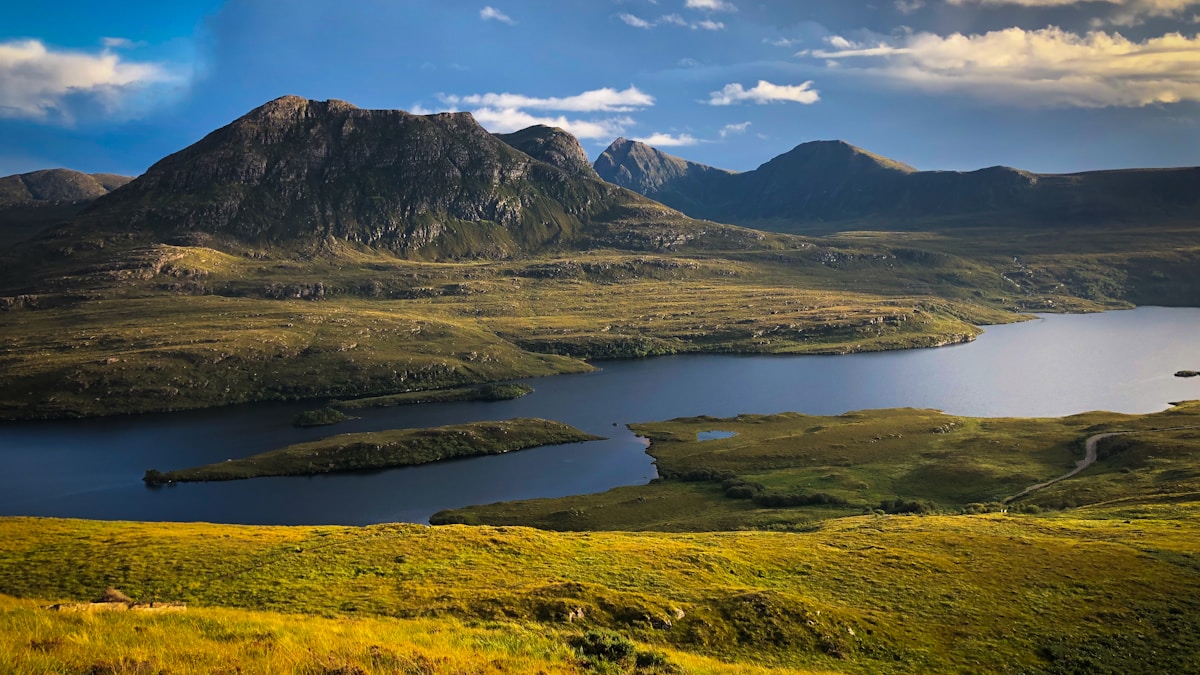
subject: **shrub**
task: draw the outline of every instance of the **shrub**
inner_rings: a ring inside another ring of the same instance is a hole
[[[637,650],[633,642],[621,634],[611,630],[601,629],[587,630],[583,635],[572,640],[572,645],[581,656],[589,661],[599,661],[617,663],[626,663],[634,659]]]
[[[929,513],[935,510],[933,506],[927,502],[919,502],[915,500],[906,501],[899,498],[892,500],[882,500],[879,508],[886,513],[893,514],[901,514],[912,513],[916,514]]]

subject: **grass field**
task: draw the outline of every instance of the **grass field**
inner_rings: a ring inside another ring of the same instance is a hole
[[[280,646],[281,656],[331,664],[305,672],[331,672],[345,662],[369,669],[370,645],[392,630],[388,650],[403,656],[416,652],[442,665],[412,672],[460,672],[450,663],[471,662],[468,672],[487,672],[493,655],[473,639],[485,635],[534,662],[572,672],[566,645],[588,630],[610,629],[694,673],[706,670],[676,654],[707,658],[711,672],[738,672],[739,665],[853,673],[970,672],[1065,673],[1192,672],[1200,656],[1200,520],[1195,498],[1145,504],[1136,520],[1089,510],[1054,515],[871,515],[825,521],[804,532],[735,532],[702,534],[558,533],[519,528],[387,526],[298,528],[92,522],[14,518],[0,520],[0,591],[42,602],[89,599],[111,585],[140,600],[182,600],[191,604],[185,615],[76,618],[37,610],[28,603],[6,603],[0,619],[11,663],[78,663],[129,658],[183,673],[201,663],[254,666]],[[323,639],[320,618],[353,617],[345,629]],[[232,609],[276,612],[290,616],[245,615]],[[149,645],[179,644],[178,651]],[[42,651],[38,644],[67,646]]]
[[[648,485],[619,488],[600,494],[484,505],[437,513],[432,522],[531,526],[559,530],[638,530],[697,531],[754,528],[806,529],[823,520],[868,512],[979,512],[1009,509],[1060,509],[1124,498],[1137,500],[1200,493],[1200,403],[1190,402],[1147,416],[1095,413],[1045,419],[970,418],[914,409],[860,411],[827,418],[790,413],[769,416],[745,415],[729,419],[701,417],[632,426],[635,432],[650,439],[649,453],[655,457],[661,479]],[[1099,461],[1078,477],[1049,487],[1006,506],[1002,502],[1028,486],[1062,475],[1083,458],[1086,437],[1107,431],[1140,431],[1134,434],[1106,439],[1099,445]],[[699,441],[696,434],[714,429],[734,433],[733,438]]]

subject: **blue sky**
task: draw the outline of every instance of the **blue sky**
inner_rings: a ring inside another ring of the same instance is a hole
[[[1200,0],[540,0],[287,0],[254,0],[96,3],[65,0],[49,12],[28,2],[0,6],[0,175],[56,166],[134,174],[266,101],[284,94],[343,99],[362,107],[470,111],[492,131],[511,131],[536,122],[557,124],[578,135],[592,158],[617,136],[647,140],[670,153],[725,168],[747,171],[804,141],[838,138],[923,169],[972,169],[999,164],[1047,172],[1142,166],[1200,165]]]

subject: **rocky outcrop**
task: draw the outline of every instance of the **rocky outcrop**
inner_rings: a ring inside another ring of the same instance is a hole
[[[496,134],[497,138],[518,150],[538,160],[556,167],[574,176],[595,179],[600,179],[579,142],[576,138],[562,129],[543,125],[536,125],[519,131],[507,134]]]

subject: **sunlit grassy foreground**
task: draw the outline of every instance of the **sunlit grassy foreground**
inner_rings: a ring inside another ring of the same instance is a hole
[[[662,651],[652,668],[679,667],[685,672],[726,672],[715,663],[846,672],[1194,672],[1200,650],[1200,512],[1194,498],[1175,497],[1141,502],[1137,516],[1098,509],[1071,511],[1069,515],[865,516],[826,521],[809,532],[736,532],[701,534],[558,533],[519,528],[393,525],[365,527],[263,527],[103,522],[17,518],[0,520],[0,592],[45,602],[89,599],[113,585],[139,600],[182,600],[191,604],[184,615],[57,615],[26,603],[4,604],[1,659],[29,672],[77,672],[93,663],[147,662],[146,668],[94,672],[188,672],[296,670],[300,672],[390,672],[370,659],[375,644],[398,662],[420,655],[432,664],[398,672],[587,672],[571,641],[590,629],[609,629],[638,642],[640,652]],[[601,672],[633,672],[633,661],[620,667],[588,662]],[[232,608],[288,614],[237,614]],[[340,618],[340,624],[300,615]]]

